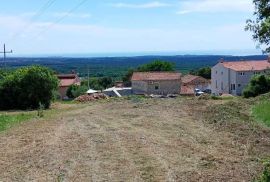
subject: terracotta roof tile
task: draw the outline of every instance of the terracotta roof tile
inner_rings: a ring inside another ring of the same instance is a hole
[[[270,62],[267,61],[267,60],[264,60],[260,61],[244,61],[228,62],[220,62],[224,67],[237,71],[261,71],[266,69],[270,69]]]
[[[134,72],[131,80],[134,81],[147,81],[164,80],[180,80],[181,78],[181,73],[169,72]]]
[[[187,74],[189,75],[186,75],[181,78],[182,82],[182,83],[187,84],[192,84],[193,81],[196,81],[201,83],[205,83],[209,82],[210,84],[210,80],[204,78],[200,76],[193,75]]]
[[[189,75],[186,75],[181,78],[183,84],[184,83],[188,83],[200,77],[198,76],[193,75],[187,74]]]

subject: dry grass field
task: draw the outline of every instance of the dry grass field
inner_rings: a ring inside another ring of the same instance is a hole
[[[236,109],[237,105],[225,105],[230,101],[210,100],[200,100],[183,98],[169,99],[145,99],[133,98],[90,103],[82,106],[78,109],[69,109],[49,118],[37,119],[18,125],[0,134],[0,181],[141,181],[251,181],[262,172],[263,166],[261,160],[270,156],[270,130],[254,123],[248,114],[248,109]]]

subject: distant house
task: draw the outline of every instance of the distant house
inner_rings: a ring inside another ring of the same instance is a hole
[[[162,95],[175,94],[179,94],[179,91],[181,87],[181,75],[180,73],[170,72],[134,72],[132,78],[131,78],[133,93],[136,94],[146,94],[150,95],[151,94]]]
[[[241,95],[243,90],[248,84],[250,80],[254,75],[270,73],[270,58],[267,59],[269,60],[255,61],[243,61],[231,62],[227,62],[223,60],[213,67],[211,71],[211,75],[212,79],[211,88],[213,94],[218,95],[224,94]]]
[[[80,85],[81,83],[81,81],[77,74],[59,74],[61,75],[57,75],[57,76],[60,81],[59,87],[59,91],[61,98],[61,99],[65,99],[67,98],[66,93],[69,86],[74,85]]]
[[[182,82],[180,94],[183,95],[194,95],[194,90],[197,89],[201,89],[199,90],[203,91],[207,89],[210,89],[211,85],[211,81],[200,76],[198,76],[187,74],[189,75],[186,75],[181,78]]]

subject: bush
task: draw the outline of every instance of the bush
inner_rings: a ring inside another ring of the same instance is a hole
[[[50,105],[53,98],[53,92],[57,89],[58,85],[58,78],[54,75],[53,71],[45,67],[37,66],[32,66],[30,67],[26,67],[18,69],[10,73],[1,79],[0,84],[0,99],[1,97],[0,105],[0,109],[4,110],[15,109],[38,109],[41,103],[47,109]]]
[[[251,97],[255,97],[261,94],[264,94],[270,91],[270,80],[269,76],[261,75],[257,75],[259,76],[254,76],[251,80],[248,86],[244,89],[243,94],[244,97],[247,98]]]
[[[66,95],[69,97],[67,98],[73,99],[78,97],[84,94],[85,94],[88,89],[87,87],[83,85],[84,86],[72,85],[68,88]]]

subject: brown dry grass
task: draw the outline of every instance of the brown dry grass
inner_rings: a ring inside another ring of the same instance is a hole
[[[239,121],[235,128],[233,122],[224,124],[222,130],[220,122],[218,125],[208,121],[207,116],[215,117],[209,109],[213,109],[213,105],[218,106],[224,101],[210,101],[180,98],[174,99],[116,100],[102,103],[100,102],[92,103],[79,109],[66,112],[60,112],[57,117],[36,121],[27,122],[4,133],[0,134],[0,180],[5,181],[250,181],[261,171],[262,167],[258,159],[266,157],[270,150],[269,139],[270,141],[269,130],[257,127],[254,135],[253,126]]]

